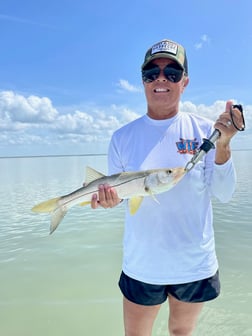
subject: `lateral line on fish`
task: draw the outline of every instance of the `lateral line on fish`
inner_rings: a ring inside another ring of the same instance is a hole
[[[115,184],[111,187],[114,188],[118,186],[126,184],[135,180],[137,180],[143,178],[143,176],[138,176],[140,177],[135,177],[129,180],[116,184]],[[76,194],[76,197],[73,197],[71,200],[64,202],[64,205],[66,205],[74,200],[78,199],[79,198]],[[91,195],[96,193],[100,191],[97,189],[98,190],[93,190],[95,191],[85,193],[85,195]],[[60,200],[65,197],[69,196],[73,193],[71,193],[64,196],[61,196]],[[78,189],[80,190],[83,188]],[[92,183],[91,181],[90,185]],[[61,206],[60,204],[59,206]]]

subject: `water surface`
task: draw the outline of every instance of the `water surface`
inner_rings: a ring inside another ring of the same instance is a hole
[[[33,214],[30,210],[33,205],[43,200],[67,193],[81,186],[84,181],[85,166],[89,165],[106,174],[106,156],[77,156],[75,157],[53,157],[0,159],[0,282],[0,334],[6,336],[38,336],[51,335],[55,336],[76,335],[123,335],[123,327],[121,303],[121,295],[116,285],[121,269],[123,222],[123,206],[107,210],[101,209],[94,211],[87,207],[74,207],[67,215],[55,233],[49,237],[49,216],[45,214]],[[194,336],[214,336],[252,335],[252,287],[251,283],[252,275],[252,152],[235,152],[233,154],[238,174],[237,190],[231,202],[224,205],[214,201],[216,245],[220,266],[220,272],[222,283],[222,293],[220,298],[206,304]],[[162,308],[155,325],[154,335],[167,335],[167,307],[165,303]]]

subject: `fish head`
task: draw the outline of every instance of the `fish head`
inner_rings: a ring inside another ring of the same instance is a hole
[[[164,184],[171,182],[173,178],[173,173],[172,169],[165,169],[163,170],[159,170],[161,171],[157,172],[157,178],[159,183]]]
[[[174,185],[179,182],[184,175],[185,173],[185,169],[181,167],[177,168],[173,168],[162,169],[159,171],[157,173],[158,180],[160,184],[167,184],[171,183]]]
[[[170,189],[174,186],[182,179],[185,174],[185,169],[181,167],[177,168],[169,168],[159,169],[150,173],[148,177],[145,180],[145,188],[151,192],[156,193],[158,193],[166,191]]]

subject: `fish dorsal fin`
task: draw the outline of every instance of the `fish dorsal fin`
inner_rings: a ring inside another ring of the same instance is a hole
[[[129,202],[129,211],[131,215],[134,215],[136,213],[140,206],[142,202],[143,198],[142,196],[138,196],[130,198],[128,202]]]
[[[86,168],[86,173],[85,184],[88,184],[94,181],[95,180],[96,180],[105,176],[105,175],[88,166]]]

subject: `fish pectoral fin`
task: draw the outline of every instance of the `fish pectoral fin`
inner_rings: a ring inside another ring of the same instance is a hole
[[[143,198],[142,196],[136,196],[138,197],[134,197],[130,199],[129,200],[129,211],[131,215],[134,215],[136,213],[140,206],[142,202]]]
[[[150,192],[150,195],[156,203],[160,204],[160,203],[156,197],[154,193]]]
[[[94,181],[95,180],[96,180],[105,176],[105,175],[92,168],[88,166],[86,168],[86,174],[85,183],[86,185]]]
[[[81,206],[86,206],[92,203],[90,201],[86,201],[78,204]]]

